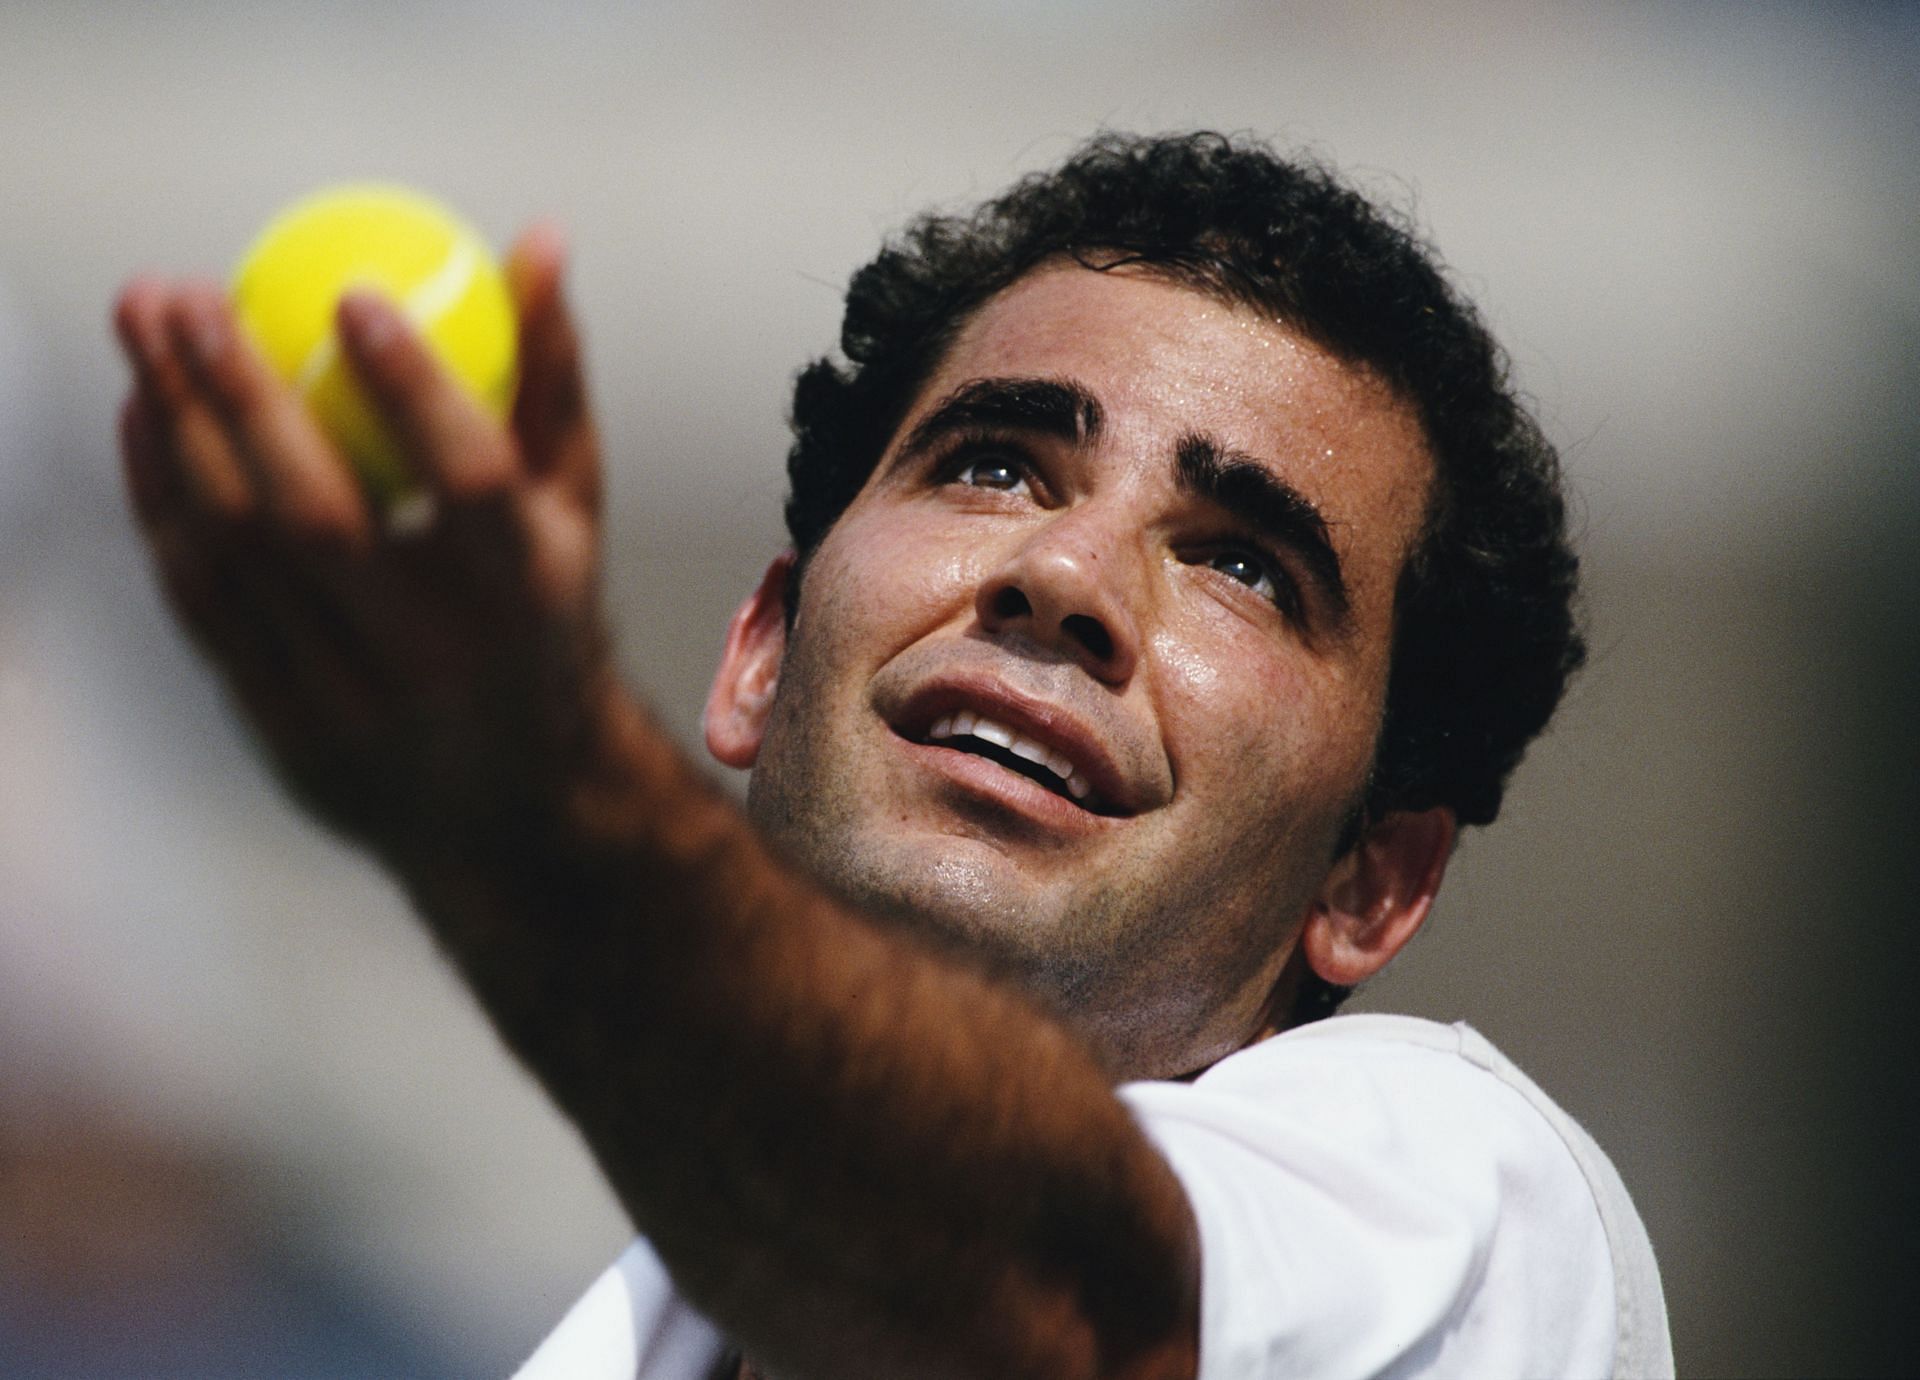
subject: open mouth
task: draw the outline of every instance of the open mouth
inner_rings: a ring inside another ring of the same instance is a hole
[[[938,718],[927,731],[926,741],[957,751],[982,756],[1033,781],[1062,798],[1095,814],[1111,814],[1088,781],[1068,757],[990,718],[965,710]]]

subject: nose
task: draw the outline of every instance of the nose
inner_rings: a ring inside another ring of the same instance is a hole
[[[1133,605],[1138,598],[1124,564],[1132,559],[1131,545],[1075,512],[1052,518],[1011,551],[982,583],[975,597],[979,622],[993,635],[1025,637],[1044,648],[1072,660],[1101,682],[1121,686],[1132,676],[1139,658],[1140,635]]]

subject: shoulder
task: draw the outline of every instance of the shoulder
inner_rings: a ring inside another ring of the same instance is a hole
[[[1583,1176],[1568,1137],[1590,1146],[1582,1131],[1536,1086],[1471,1028],[1400,1016],[1338,1016],[1272,1038],[1222,1060],[1190,1084],[1135,1083],[1120,1092],[1149,1130],[1216,1132],[1245,1145],[1302,1150],[1317,1144],[1338,1145],[1343,1155],[1378,1154],[1421,1177],[1475,1176],[1491,1162],[1538,1161],[1541,1173],[1566,1177],[1573,1188]]]
[[[1120,1092],[1149,1129],[1188,1126],[1228,1133],[1244,1144],[1284,1147],[1337,1143],[1345,1155],[1377,1154],[1417,1177],[1475,1179],[1490,1165],[1532,1165],[1541,1177],[1560,1180],[1580,1199],[1594,1196],[1593,1176],[1612,1169],[1587,1133],[1491,1043],[1465,1023],[1444,1024],[1412,1017],[1368,1014],[1334,1017],[1269,1039],[1222,1060],[1190,1084],[1135,1083]]]
[[[1257,1375],[1274,1365],[1391,1374],[1660,1373],[1667,1332],[1650,1247],[1618,1176],[1592,1139],[1535,1084],[1472,1028],[1397,1016],[1337,1016],[1271,1039],[1225,1059],[1189,1085],[1131,1083],[1120,1092],[1182,1179],[1201,1230],[1207,1277],[1203,1298],[1241,1349],[1264,1349]]]

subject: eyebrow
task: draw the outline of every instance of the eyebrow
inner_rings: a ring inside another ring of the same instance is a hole
[[[1175,479],[1182,490],[1226,512],[1265,542],[1296,552],[1326,596],[1338,620],[1344,621],[1350,609],[1349,591],[1323,515],[1307,497],[1249,454],[1223,446],[1204,433],[1189,433],[1176,444]],[[1100,404],[1090,391],[1070,379],[1014,376],[971,379],[943,399],[908,435],[901,449],[905,455],[920,452],[951,436],[982,428],[1002,428],[1032,432],[1075,444],[1088,444],[1099,437],[1105,418]]]
[[[969,381],[940,402],[909,434],[902,449],[909,453],[920,451],[951,435],[980,428],[1007,428],[1038,433],[1073,443],[1087,443],[1097,438],[1103,426],[1103,410],[1091,393],[1071,381],[1038,377],[993,377]]]
[[[1182,489],[1223,510],[1265,540],[1297,552],[1327,596],[1337,616],[1343,621],[1350,608],[1349,595],[1338,556],[1332,545],[1327,522],[1312,501],[1251,456],[1220,445],[1205,434],[1192,433],[1180,439],[1176,449],[1176,480]]]

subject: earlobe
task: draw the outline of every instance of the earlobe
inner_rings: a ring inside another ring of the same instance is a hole
[[[1309,913],[1300,943],[1307,962],[1323,980],[1350,987],[1374,975],[1403,948],[1426,919],[1450,857],[1458,828],[1451,810],[1437,806],[1430,810],[1394,812],[1368,827],[1354,847],[1334,865]]]
[[[703,719],[706,744],[713,757],[726,766],[747,770],[755,764],[778,686],[786,639],[785,591],[796,561],[791,550],[773,559],[755,590],[743,601],[731,620],[721,660],[706,703]]]

